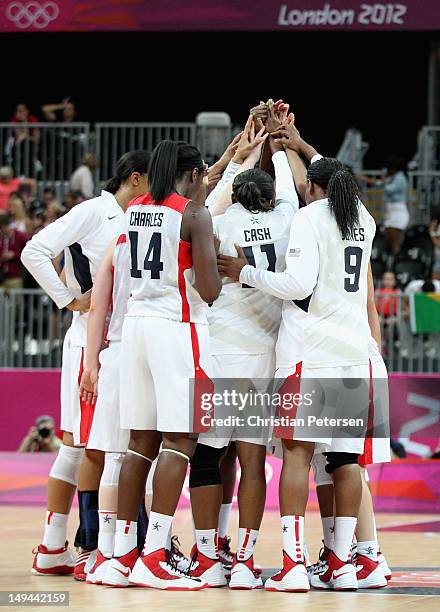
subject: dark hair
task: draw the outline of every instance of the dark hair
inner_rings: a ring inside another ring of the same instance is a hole
[[[321,158],[309,166],[307,174],[307,178],[313,183],[318,185],[326,191],[331,210],[335,217],[336,222],[344,240],[352,238],[353,229],[359,224],[359,188],[353,176],[339,160],[332,158]]]
[[[398,157],[394,156],[391,156],[385,159],[384,166],[388,172],[396,173],[400,171],[405,172],[406,170],[406,164],[403,158]]]
[[[426,293],[434,292],[436,291],[434,283],[433,284],[432,280],[428,280],[426,281],[425,281],[421,288],[421,292],[428,292]]]
[[[0,214],[0,226],[4,226],[2,227],[8,226],[11,220],[11,218],[8,212],[1,211]]]
[[[274,207],[274,182],[271,176],[266,172],[258,168],[245,171],[236,176],[233,182],[233,194],[237,202],[249,211],[253,213],[271,211]]]
[[[141,174],[147,174],[150,157],[150,153],[144,150],[135,150],[126,153],[117,161],[116,168],[116,174],[106,183],[106,190],[113,194],[117,192],[123,182],[127,180],[133,172],[137,172]]]
[[[175,190],[175,182],[187,171],[191,171],[197,168],[199,171],[203,171],[203,162],[200,152],[198,148],[185,142],[166,140],[162,140],[155,148],[152,153],[148,170],[149,182],[149,189],[154,201],[159,202],[163,200]]]

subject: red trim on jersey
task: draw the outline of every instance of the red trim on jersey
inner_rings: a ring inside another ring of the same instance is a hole
[[[138,197],[130,201],[127,208],[133,206],[148,206],[146,205],[163,206],[172,209],[181,214],[183,214],[185,210],[187,205],[191,200],[183,197],[176,193],[171,194],[161,202],[157,202],[153,200],[151,195],[152,194],[148,193]]]
[[[282,425],[283,417],[289,420],[296,418],[297,410],[298,406],[295,404],[291,409],[284,408],[284,402],[283,400],[277,408],[276,415],[280,423],[279,425],[275,425],[273,433],[275,437],[282,439],[293,439],[294,435],[294,426],[286,425]],[[286,378],[280,387],[278,393],[281,398],[286,393],[290,398],[300,393],[302,362],[298,362],[295,367],[295,371],[291,375]],[[289,398],[289,403],[292,401]]]
[[[246,548],[248,544],[249,543],[251,530],[250,529],[246,529],[246,531],[243,543],[239,550],[237,554],[237,559],[244,559],[246,552]]]
[[[358,464],[363,467],[373,463],[373,445],[374,423],[374,389],[372,373],[372,363],[369,359],[369,374],[370,378],[369,397],[368,424],[364,444],[364,453],[358,457]]]
[[[117,247],[120,244],[126,243],[127,241],[127,237],[125,233],[123,234],[121,234],[118,238],[116,245]]]
[[[194,365],[194,377],[193,400],[193,433],[199,433],[209,431],[210,426],[203,424],[202,417],[206,416],[206,410],[202,409],[202,403],[201,399],[203,395],[212,397],[214,390],[214,384],[200,365],[200,350],[196,324],[190,322],[190,331]],[[214,411],[211,407],[210,417],[214,419]]]
[[[87,444],[93,420],[95,407],[91,404],[87,403],[80,397],[80,411],[81,415],[80,420],[80,444],[82,445]],[[84,369],[84,348],[82,347],[80,366],[79,370],[78,379],[78,385],[80,385],[81,380]]]
[[[190,322],[190,308],[186,293],[186,280],[184,276],[184,271],[192,267],[192,259],[191,244],[180,239],[178,253],[178,285],[182,303],[182,322]]]

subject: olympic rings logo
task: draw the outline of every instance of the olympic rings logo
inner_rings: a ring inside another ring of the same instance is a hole
[[[59,16],[59,7],[55,2],[49,1],[42,4],[33,0],[25,3],[14,1],[7,6],[6,13],[6,17],[15,24],[19,29],[26,29],[32,27],[42,29],[46,27]]]

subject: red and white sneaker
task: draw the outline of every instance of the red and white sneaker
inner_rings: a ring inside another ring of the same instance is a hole
[[[194,591],[202,589],[206,587],[207,583],[197,578],[192,578],[190,574],[180,571],[173,562],[171,558],[170,553],[167,549],[163,548],[144,556],[139,557],[130,575],[129,584],[133,586],[162,589],[160,590],[187,591]]]
[[[262,580],[259,574],[255,571],[253,559],[253,554],[247,561],[237,561],[236,555],[232,565],[231,572],[231,576],[229,584],[229,588],[234,589],[241,590],[241,589],[245,590],[258,589],[263,588]]]
[[[120,557],[113,557],[106,566],[106,570],[101,583],[102,585],[114,587],[129,587],[129,578],[135,564],[139,557],[138,548],[134,547],[131,551]]]
[[[326,561],[331,551],[324,544],[319,553],[318,561],[315,563],[307,566],[307,571],[309,576],[314,573],[318,574],[323,573]]]
[[[311,586],[317,589],[331,589],[345,591],[357,590],[358,586],[355,566],[350,562],[343,562],[331,551],[322,568],[310,575],[310,582]]]
[[[227,582],[223,566],[219,559],[213,559],[209,558],[196,549],[193,558],[193,565],[191,566],[190,573],[191,577],[200,579],[202,582],[206,582],[208,587],[214,588],[226,586]]]
[[[383,572],[385,577],[388,581],[391,580],[392,576],[392,572],[388,565],[386,560],[385,557],[382,552],[378,551],[377,556],[378,562]]]
[[[287,553],[283,550],[283,568],[276,574],[268,579],[265,584],[265,590],[268,591],[293,592],[308,592],[310,589],[310,585],[307,570],[304,564],[293,561]]]
[[[235,557],[235,553],[231,551],[230,544],[231,539],[228,535],[222,538],[218,537],[218,544],[217,553],[219,558],[223,565],[225,572],[226,578],[230,577],[231,568]],[[254,571],[258,574],[262,574],[262,566],[254,562]]]
[[[98,550],[95,562],[91,570],[87,573],[86,582],[88,584],[102,584],[102,580],[105,574],[110,559],[106,557]]]
[[[55,550],[49,550],[41,543],[38,548],[33,550],[33,554],[35,555],[31,572],[32,574],[41,575],[66,575],[73,574],[75,565],[75,556],[68,548],[68,542],[66,541],[65,546]]]
[[[355,564],[358,584],[358,588],[369,589],[387,587],[387,582],[380,564],[366,556],[358,554],[356,558],[356,562]]]
[[[171,547],[170,551],[172,560],[176,565],[178,569],[184,572],[190,568],[191,564],[191,559],[185,556],[180,547],[180,543],[177,535],[173,535],[171,539]]]
[[[81,550],[78,554],[75,563],[74,578],[79,581],[85,581],[88,573],[92,568],[96,560],[97,550],[91,551],[85,550]]]

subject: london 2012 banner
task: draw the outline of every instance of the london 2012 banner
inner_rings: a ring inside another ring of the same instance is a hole
[[[351,0],[183,0],[0,0],[0,32],[77,31],[209,31],[332,30],[358,31],[419,30],[440,30],[440,0],[407,0],[399,2],[362,2]]]

